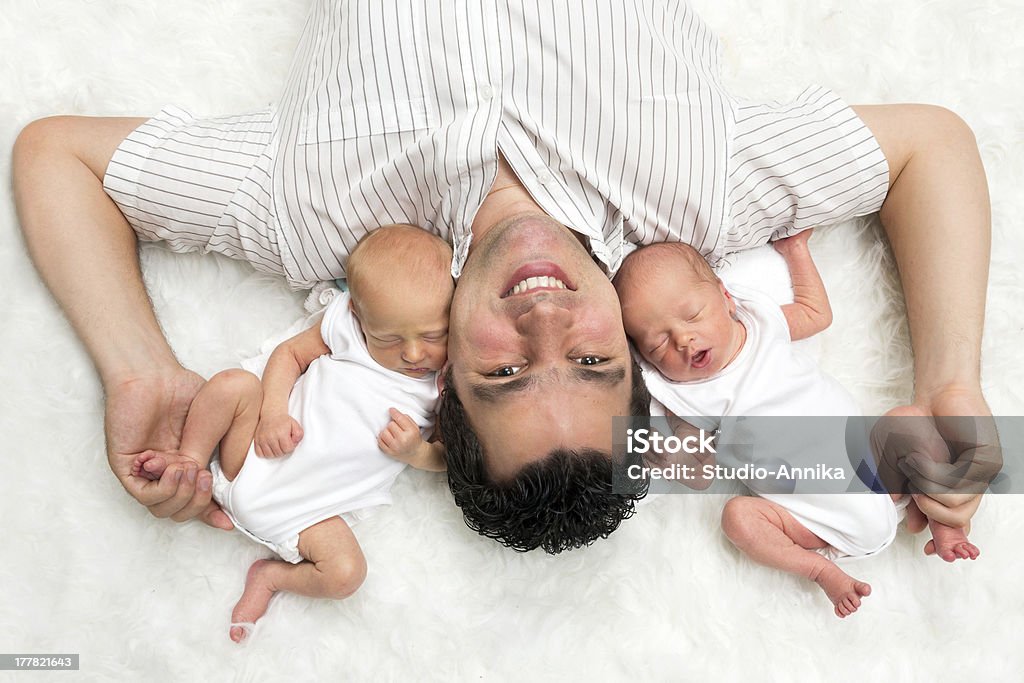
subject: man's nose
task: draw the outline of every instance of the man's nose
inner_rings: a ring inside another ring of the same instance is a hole
[[[516,328],[520,334],[528,336],[536,336],[540,338],[548,338],[553,332],[563,331],[571,327],[573,319],[573,312],[542,299],[516,319]]]

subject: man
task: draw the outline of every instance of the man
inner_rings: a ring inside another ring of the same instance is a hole
[[[972,134],[954,114],[928,107],[847,107],[827,90],[810,91],[788,108],[738,102],[718,84],[717,42],[685,4],[622,0],[581,13],[565,2],[483,7],[478,3],[315,2],[279,105],[250,115],[198,121],[172,108],[153,119],[51,119],[27,126],[15,146],[14,173],[19,214],[31,256],[97,364],[107,395],[108,456],[121,483],[156,515],[229,525],[210,500],[208,473],[172,466],[157,483],[133,479],[127,467],[141,449],[177,447],[182,421],[202,379],[178,365],[160,332],[143,287],[135,253],[135,237],[164,240],[176,250],[218,250],[282,275],[297,287],[344,275],[344,258],[363,232],[395,221],[420,225],[452,241],[459,284],[452,309],[450,363],[442,421],[455,496],[473,527],[520,549],[574,547],[610,532],[631,508],[630,496],[601,498],[608,520],[574,503],[583,492],[545,484],[544,468],[560,472],[558,481],[576,483],[586,473],[608,484],[607,455],[611,416],[632,413],[641,405],[611,285],[597,276],[617,269],[626,242],[686,240],[711,259],[805,228],[879,210],[895,252],[907,298],[917,378],[913,410],[924,415],[987,415],[978,377],[989,243],[988,191]],[[930,517],[963,526],[978,506],[977,495],[954,493],[921,501]],[[951,468],[911,461],[918,481],[946,479]],[[561,529],[568,510],[578,517]]]

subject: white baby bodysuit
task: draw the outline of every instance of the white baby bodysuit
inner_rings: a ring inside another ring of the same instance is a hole
[[[319,329],[330,352],[313,361],[295,384],[289,398],[289,413],[303,428],[304,435],[293,454],[280,458],[260,458],[251,446],[242,469],[233,481],[226,480],[216,460],[210,465],[214,475],[214,496],[240,530],[294,564],[303,561],[297,550],[298,533],[321,521],[337,515],[351,522],[359,512],[391,502],[390,488],[405,464],[382,453],[377,446],[377,436],[390,420],[388,409],[394,407],[411,417],[424,433],[432,427],[437,397],[436,372],[422,378],[412,378],[378,365],[370,356],[357,320],[350,311],[348,293],[336,295],[325,312]]]
[[[764,434],[742,434],[747,425],[735,418],[754,416],[859,416],[859,408],[847,390],[792,344],[788,324],[779,305],[759,293],[732,285],[729,290],[736,303],[736,315],[746,329],[746,342],[734,360],[717,375],[693,382],[671,382],[645,361],[640,361],[649,391],[670,413],[685,418],[696,427],[707,430],[722,429],[720,442],[755,443],[760,457],[773,462],[810,462],[814,459],[793,457],[791,452],[772,453],[772,439]],[[845,556],[862,556],[876,553],[893,541],[898,520],[896,507],[887,494],[778,494],[772,485],[753,479],[743,481],[753,492],[787,509],[798,521]],[[845,435],[836,433],[836,443],[823,445],[818,434],[808,435],[807,442],[800,445],[814,453],[845,453]],[[781,441],[790,449],[800,436],[791,434]],[[767,421],[756,421],[757,429],[763,429]]]

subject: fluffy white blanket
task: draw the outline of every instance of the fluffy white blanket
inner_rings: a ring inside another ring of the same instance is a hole
[[[155,519],[125,494],[105,465],[100,386],[87,357],[33,270],[21,243],[9,190],[9,154],[3,152],[0,268],[2,308],[0,426],[5,445],[0,486],[5,540],[0,565],[0,651],[81,654],[82,680],[310,679],[336,673],[352,679],[681,678],[851,680],[894,673],[900,679],[1012,679],[1023,670],[1024,590],[1016,578],[1024,501],[1014,496],[989,496],[976,516],[971,538],[983,549],[980,560],[949,565],[921,554],[924,538],[902,534],[883,555],[855,567],[875,591],[853,618],[837,621],[824,595],[810,583],[757,566],[733,550],[718,528],[723,496],[663,496],[647,504],[609,540],[563,556],[519,555],[476,536],[464,526],[441,476],[407,471],[396,486],[396,505],[356,528],[370,565],[369,579],[353,598],[339,603],[287,595],[275,599],[261,631],[246,649],[227,639],[228,617],[250,561],[267,553],[238,535]],[[1017,261],[1022,255],[1024,104],[1024,11],[1019,1],[827,0],[697,0],[698,7],[724,41],[727,81],[737,93],[787,98],[814,81],[832,87],[852,102],[924,101],[950,106],[974,127],[988,172],[994,208],[993,252],[984,346],[985,392],[996,414],[1024,414],[1024,279]],[[0,148],[9,150],[22,125],[53,113],[147,115],[172,102],[202,114],[235,113],[275,100],[309,0],[45,0],[6,0],[0,20]],[[820,338],[823,365],[854,391],[866,413],[876,414],[910,395],[909,345],[894,265],[874,220],[861,220],[818,232],[811,245],[833,299],[836,323]],[[205,374],[236,363],[300,313],[302,294],[227,259],[178,255],[147,245],[141,255],[156,310],[182,362]]]

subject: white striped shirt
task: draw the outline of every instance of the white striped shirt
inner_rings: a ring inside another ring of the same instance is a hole
[[[453,275],[458,275],[469,250],[472,220],[495,179],[499,150],[536,202],[555,219],[587,237],[595,257],[613,274],[622,260],[624,243],[686,240],[714,263],[725,254],[813,226],[877,210],[887,189],[887,168],[877,144],[853,112],[832,93],[817,87],[786,105],[745,103],[724,92],[719,79],[719,43],[698,16],[681,0],[347,0],[316,0],[300,42],[282,99],[271,111],[233,119],[223,136],[271,141],[252,156],[217,226],[217,233],[240,232],[223,250],[249,259],[266,270],[280,269],[296,287],[343,276],[346,256],[364,232],[389,223],[412,223],[434,231],[454,246]]]

